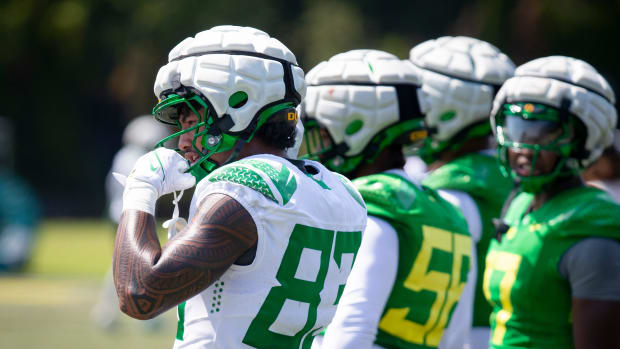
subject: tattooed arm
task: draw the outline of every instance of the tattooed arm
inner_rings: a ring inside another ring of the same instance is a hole
[[[157,237],[154,218],[151,214],[137,210],[126,210],[122,215],[116,238],[113,263],[114,281],[121,310],[129,316],[139,319],[147,319],[152,318],[199,293],[206,288],[219,277],[242,255],[256,244],[258,237],[255,223],[248,212],[235,199],[223,194],[211,194],[202,201],[192,221],[162,248]]]

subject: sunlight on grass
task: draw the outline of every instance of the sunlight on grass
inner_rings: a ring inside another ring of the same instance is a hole
[[[114,239],[116,228],[113,224],[105,220],[74,220],[64,219],[62,220],[48,220],[41,225],[39,235],[33,253],[33,257],[26,272],[35,274],[87,276],[102,277],[110,266],[112,261]],[[158,234],[162,244],[166,242],[164,228],[158,228]]]
[[[72,275],[80,275],[103,276],[111,264],[113,250],[115,227],[106,221],[102,220],[54,220],[44,222],[41,227],[39,236],[28,271],[35,274]]]
[[[99,299],[104,275],[111,265],[115,230],[112,224],[104,220],[47,220],[41,225],[32,260],[24,273],[0,275],[0,347],[5,348],[109,348],[122,349],[145,348],[157,349],[171,348],[176,330],[176,314],[174,309],[162,315],[157,327],[130,318],[119,312],[114,326],[105,329],[95,326],[91,316],[92,309]],[[165,242],[165,231],[159,228],[160,241]],[[118,306],[112,298],[110,310]]]

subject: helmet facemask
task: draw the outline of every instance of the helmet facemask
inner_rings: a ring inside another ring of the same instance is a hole
[[[200,157],[197,161],[190,165],[188,172],[195,176],[198,182],[218,167],[227,164],[236,160],[244,144],[250,141],[258,129],[274,115],[283,110],[294,110],[295,104],[290,102],[278,103],[262,110],[255,121],[254,126],[241,132],[233,133],[227,131],[234,125],[227,113],[219,118],[207,99],[194,89],[182,86],[178,89],[167,94],[163,94],[163,99],[153,108],[153,115],[161,122],[178,127],[179,131],[161,140],[155,147],[161,147],[168,141],[190,132],[194,132],[192,139],[192,148]],[[232,94],[229,100],[229,105],[234,108],[242,106],[248,99],[246,93]],[[183,129],[181,119],[193,113],[197,118],[197,122],[193,126]],[[213,154],[234,150],[223,163],[219,163],[210,158]],[[182,149],[175,148],[179,153]]]
[[[438,139],[433,135],[437,132],[436,128],[430,127],[424,122],[420,132],[424,132],[426,136],[421,142],[417,142],[412,146],[408,146],[404,149],[406,156],[419,156],[426,164],[430,164],[438,160],[441,154],[446,151],[457,150],[461,148],[465,142],[475,138],[488,137],[491,133],[490,123],[486,120],[473,124],[465,128],[454,135],[451,139],[443,141]]]
[[[208,101],[196,92],[186,88],[182,88],[178,90],[168,94],[154,107],[153,114],[158,121],[177,127],[179,131],[161,140],[155,147],[161,147],[168,141],[190,132],[194,132],[192,143],[193,150],[200,155],[200,159],[190,165],[188,171],[199,180],[203,178],[220,165],[209,159],[213,154],[232,150],[239,141],[239,137],[224,133],[226,126],[223,122],[216,123],[217,118],[214,114],[214,109],[209,105]],[[185,129],[181,126],[181,118],[188,116],[193,113],[198,119],[195,125]],[[237,153],[233,153],[231,157],[236,157]],[[182,152],[177,147],[175,151]],[[198,111],[202,109],[202,114]],[[229,159],[228,162],[234,159]]]
[[[353,171],[361,161],[362,156],[360,155],[349,157],[344,154],[350,149],[346,143],[341,143],[337,144],[329,132],[327,128],[322,125],[314,118],[304,115],[303,119],[304,127],[304,135],[300,152],[300,158],[317,161],[322,163],[331,170],[341,173],[347,173]]]
[[[496,133],[498,148],[498,156],[503,174],[509,176],[526,192],[535,193],[542,191],[544,187],[560,178],[576,175],[581,169],[577,158],[578,150],[583,148],[583,141],[577,119],[561,109],[538,103],[521,103],[504,103],[501,110],[496,117]],[[531,158],[530,171],[528,175],[521,174],[511,165],[508,152],[510,148],[531,151]],[[557,155],[557,160],[552,170],[545,173],[536,173],[538,162],[543,152],[549,152]]]
[[[311,116],[304,115],[304,121],[305,133],[300,154],[303,158],[321,162],[328,168],[333,171],[344,174],[348,174],[354,171],[364,163],[371,163],[375,161],[380,153],[387,147],[394,144],[405,147],[423,143],[428,133],[423,127],[423,120],[419,118],[410,119],[393,124],[376,133],[360,153],[352,155],[346,155],[350,147],[345,143],[336,143],[328,128],[321,124]],[[350,136],[358,131],[364,126],[360,120],[355,120],[346,127],[345,133]]]

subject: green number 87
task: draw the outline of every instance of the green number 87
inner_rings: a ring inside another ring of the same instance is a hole
[[[243,343],[258,348],[310,348],[314,334],[322,329],[325,324],[317,324],[318,308],[322,300],[321,294],[325,287],[335,287],[336,285],[324,285],[328,273],[341,273],[346,269],[347,275],[352,265],[341,265],[345,254],[352,254],[351,264],[361,243],[361,232],[336,232],[297,224],[293,230],[276,276],[280,286],[273,287],[270,291],[256,316],[251,323],[243,339]],[[328,300],[334,306],[337,302],[344,284],[343,280],[334,300]],[[339,270],[330,270],[330,265],[335,265]],[[334,258],[335,264],[330,263],[330,258]]]

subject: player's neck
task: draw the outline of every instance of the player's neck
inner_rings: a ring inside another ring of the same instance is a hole
[[[286,157],[286,153],[285,150],[279,149],[268,145],[263,142],[259,139],[255,138],[249,143],[245,144],[239,154],[238,159],[242,159],[249,156],[261,154],[268,154],[277,156],[282,157]]]
[[[620,178],[620,155],[614,149],[606,149],[602,156],[590,167],[582,172],[582,177],[585,181],[602,180],[614,180]]]
[[[432,171],[439,168],[444,165],[462,156],[473,153],[477,153],[484,150],[488,149],[489,145],[488,136],[473,138],[465,142],[458,149],[442,151],[439,155],[439,159],[432,163],[428,165],[428,171]]]
[[[554,197],[562,192],[576,187],[583,186],[582,180],[577,176],[568,177],[560,178],[554,182],[549,185],[546,189],[535,195],[534,199],[531,204],[530,211],[533,211],[538,209],[545,203]]]

